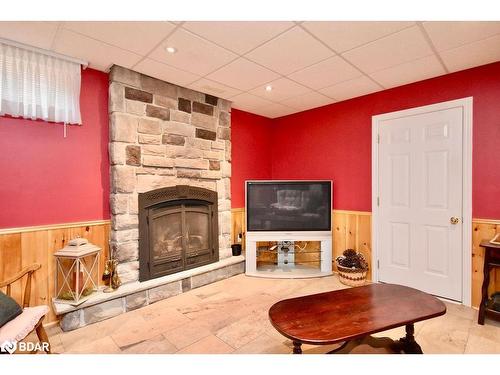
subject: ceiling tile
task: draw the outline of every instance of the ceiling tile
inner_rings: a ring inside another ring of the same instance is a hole
[[[270,118],[275,118],[288,115],[294,113],[296,113],[298,110],[286,106],[278,103],[274,103],[271,105],[265,106],[257,109],[254,113]]]
[[[288,99],[283,101],[282,104],[294,108],[298,110],[304,110],[318,107],[333,103],[336,101],[312,90],[311,92]]]
[[[437,50],[439,51],[451,49],[466,44],[481,40],[500,33],[500,22],[480,22],[466,21],[464,22],[424,22],[423,25]]]
[[[406,62],[427,56],[434,53],[425,39],[422,33],[417,26],[415,26],[354,49],[342,54],[345,58],[363,71],[369,73],[380,70]]]
[[[0,37],[44,49],[50,49],[57,31],[59,22],[10,22],[2,21],[0,24]]]
[[[63,27],[65,28],[116,46],[121,48],[144,56],[148,53],[176,27],[168,22],[109,22],[111,21],[100,22],[96,21],[92,22],[85,21],[83,22],[65,22]]]
[[[107,71],[114,64],[120,65],[127,68],[131,68],[136,63],[140,60],[141,56],[87,37],[65,29],[60,29],[56,36],[54,44],[54,50],[59,53],[78,58],[88,61],[91,68],[103,71]]]
[[[205,93],[216,96],[222,98],[227,99],[240,93],[241,91],[211,80],[204,78],[202,78],[194,82],[189,85],[189,88]]]
[[[154,60],[146,58],[134,67],[134,70],[147,75],[178,85],[183,86],[187,85],[199,79],[200,77],[191,73],[183,71],[174,67],[169,66],[165,64],[160,63]]]
[[[304,85],[317,90],[318,89],[357,77],[361,75],[359,71],[340,57],[338,55],[313,65],[309,67],[289,75],[290,78]]]
[[[500,34],[492,37],[453,49],[441,52],[440,55],[448,69],[452,72],[490,63],[500,60]]]
[[[346,100],[351,98],[368,94],[374,92],[382,90],[382,88],[380,87],[371,80],[365,76],[357,78],[334,85],[320,90],[319,91],[329,97],[333,98],[338,101]]]
[[[232,102],[232,107],[243,110],[250,111],[254,111],[260,107],[268,106],[274,103],[269,101],[248,93],[243,93],[230,98]]]
[[[435,55],[431,55],[424,58],[405,63],[386,69],[369,74],[373,79],[378,82],[386,88],[389,88],[423,80],[445,74],[447,73]]]
[[[282,34],[246,55],[251,60],[282,74],[288,74],[298,70],[334,55],[332,52],[300,27],[294,27],[294,28]]]
[[[319,21],[311,21],[302,23],[304,27],[336,51],[340,53],[361,45],[411,26],[415,22],[375,21]]]
[[[201,76],[213,71],[237,57],[237,55],[229,51],[199,37],[183,29],[177,29],[170,37],[153,51],[148,57],[153,59],[190,72]],[[172,46],[176,48],[178,52],[171,54],[165,51],[166,46]]]
[[[258,87],[248,92],[250,93],[269,100],[276,102],[311,91],[310,89],[294,82],[286,78],[281,78]],[[264,88],[268,85],[272,86],[272,90],[268,91]]]
[[[240,58],[236,60],[218,70],[206,76],[206,78],[210,79],[235,88],[244,91],[254,88],[260,85],[278,78],[279,75],[265,68],[243,58]]]
[[[212,21],[198,21],[194,22],[186,22],[181,26],[191,31],[238,54],[243,54],[269,40],[294,25],[294,22],[254,22],[246,21],[242,22]]]

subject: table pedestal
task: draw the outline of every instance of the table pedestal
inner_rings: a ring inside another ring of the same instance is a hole
[[[367,345],[374,348],[385,348],[389,353],[404,354],[424,354],[419,344],[415,341],[414,334],[414,325],[409,323],[406,327],[406,336],[396,341],[388,337],[374,337],[370,335],[365,337],[344,342],[341,346],[328,352],[327,354],[348,354],[355,348],[361,345]],[[293,341],[293,354],[302,354],[301,343],[298,341]]]

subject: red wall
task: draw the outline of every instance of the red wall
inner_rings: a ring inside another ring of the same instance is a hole
[[[334,209],[371,211],[371,117],[374,115],[466,97],[473,96],[473,217],[500,219],[500,132],[500,62],[483,66],[399,87],[277,119],[273,122],[271,138],[280,144],[280,152],[274,153],[272,161],[272,179],[332,179],[334,183]],[[240,166],[235,163],[235,169]]]
[[[273,146],[271,136],[271,132],[272,120],[268,118],[233,109],[231,114],[232,168],[231,189],[232,207],[237,208],[245,206],[244,185],[246,180],[255,179],[271,179],[271,165],[273,157]]]
[[[82,70],[81,106],[83,126],[67,126],[67,139],[63,138],[63,124],[58,124],[14,118],[0,117],[0,170],[1,174],[0,187],[0,228],[40,225],[103,219],[109,219],[109,165],[107,149],[108,141],[108,75],[91,69]]]
[[[473,217],[500,219],[500,154],[497,150],[500,137],[500,62],[404,86],[273,120],[234,109],[232,113],[232,207],[244,207],[244,180],[251,179],[334,179],[334,208],[339,209],[371,211],[371,116],[377,114],[470,96],[474,96]],[[64,139],[62,125],[37,121],[0,117],[0,174],[0,228],[61,223],[109,218],[109,184],[107,90],[109,77],[104,73],[88,69],[82,72],[81,106],[83,126],[68,126],[68,138]]]

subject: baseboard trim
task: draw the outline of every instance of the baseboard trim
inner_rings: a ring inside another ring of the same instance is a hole
[[[87,226],[93,226],[109,224],[112,221],[108,220],[102,220],[88,221],[76,222],[60,224],[54,224],[41,226],[37,226],[21,227],[0,229],[0,235],[11,234],[40,231],[46,230],[61,229],[78,227]]]

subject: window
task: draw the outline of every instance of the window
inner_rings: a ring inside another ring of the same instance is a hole
[[[32,119],[40,119],[68,124],[81,124],[80,106],[79,102],[81,79],[81,65],[76,62],[15,45],[11,45],[0,40],[0,115],[8,115]]]

